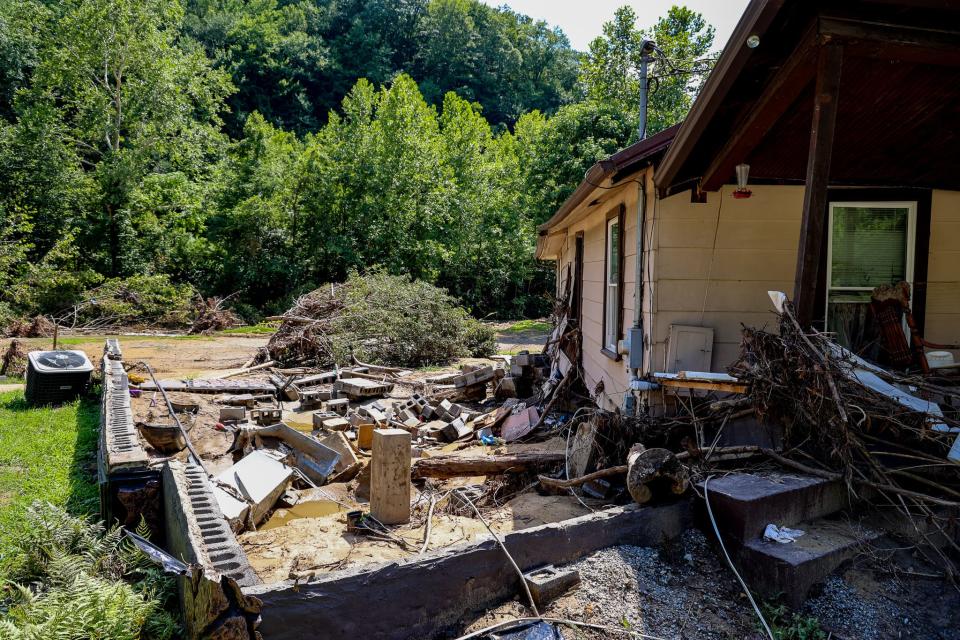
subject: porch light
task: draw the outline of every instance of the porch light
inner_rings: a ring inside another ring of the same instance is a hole
[[[736,166],[737,188],[733,193],[733,198],[742,199],[751,197],[752,193],[747,187],[750,165],[741,163]]]
[[[746,46],[751,49],[758,47],[760,43],[760,39],[758,35],[754,34],[747,38],[746,42]]]

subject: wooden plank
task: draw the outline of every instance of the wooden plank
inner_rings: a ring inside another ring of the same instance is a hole
[[[402,524],[410,521],[410,499],[411,479],[410,475],[411,457],[411,433],[400,429],[374,429],[373,436],[370,494],[370,505],[371,515],[384,524]]]
[[[742,383],[720,382],[710,382],[694,380],[674,379],[658,379],[657,383],[666,388],[717,391],[742,394],[747,392],[749,386]]]
[[[817,279],[824,242],[827,211],[827,194],[843,58],[843,46],[835,43],[829,43],[821,47],[818,57],[817,76],[806,173],[806,183],[795,278],[794,299],[798,320],[802,327],[810,327],[816,303]]]
[[[811,29],[804,37],[784,65],[767,85],[759,99],[755,101],[752,109],[733,129],[731,136],[705,172],[701,184],[701,189],[705,191],[715,191],[734,175],[736,165],[743,162],[790,106],[814,77],[817,44],[815,32]]]

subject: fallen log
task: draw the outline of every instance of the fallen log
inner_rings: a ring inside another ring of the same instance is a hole
[[[645,449],[640,445],[636,445],[636,449],[630,453],[626,485],[636,504],[643,504],[650,501],[658,491],[665,492],[667,488],[674,495],[682,495],[688,487],[689,479],[686,467],[678,460],[676,455],[667,449],[657,448]]]
[[[565,460],[564,452],[524,452],[524,453],[483,456],[464,456],[448,455],[423,458],[414,461],[411,472],[412,478],[416,479],[427,478],[438,478],[442,479],[467,476],[498,475],[507,472],[514,472],[561,463]]]

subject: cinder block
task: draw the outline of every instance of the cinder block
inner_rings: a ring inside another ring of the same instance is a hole
[[[575,570],[561,570],[552,565],[546,566],[524,573],[524,579],[537,607],[542,607],[580,582],[579,572]]]
[[[346,398],[337,398],[326,401],[323,405],[324,410],[337,413],[341,415],[345,415],[349,407],[349,400]]]
[[[246,421],[246,408],[242,406],[229,406],[220,408],[219,419],[220,423],[237,422]]]
[[[330,431],[337,431],[341,432],[350,429],[350,424],[346,419],[339,417],[332,417],[321,420],[321,427]]]
[[[260,409],[255,409],[250,412],[250,418],[255,424],[263,426],[276,424],[280,422],[282,417],[282,410],[278,408],[262,408]]]
[[[449,442],[455,441],[472,433],[472,428],[464,423],[464,421],[460,418],[456,418],[442,429],[442,433],[445,439]]]

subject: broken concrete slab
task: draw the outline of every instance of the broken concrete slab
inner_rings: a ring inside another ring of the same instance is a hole
[[[274,452],[270,451],[257,450],[240,460],[215,478],[214,494],[221,510],[234,529],[238,530],[249,520],[258,525],[273,507],[277,500],[287,489],[293,476],[293,469],[279,460]],[[229,492],[221,486],[227,485],[233,490]],[[241,496],[244,500],[238,499],[235,495]]]

